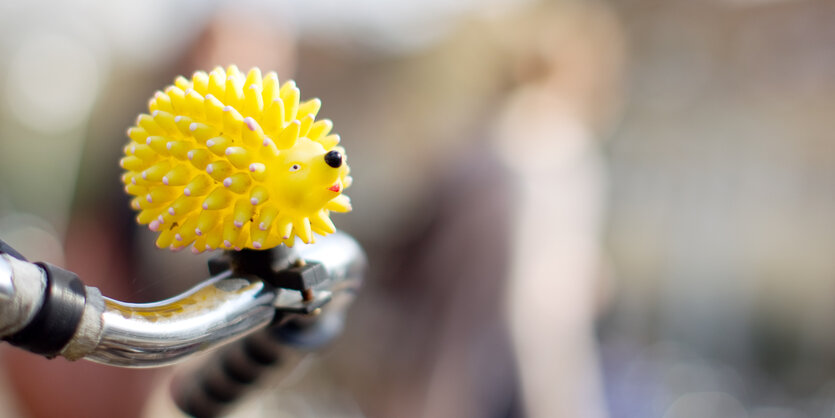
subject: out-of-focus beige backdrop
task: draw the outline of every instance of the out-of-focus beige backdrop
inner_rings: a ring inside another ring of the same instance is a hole
[[[320,116],[332,119],[350,158],[355,184],[347,190],[356,210],[334,218],[338,227],[354,235],[370,254],[368,282],[351,312],[343,339],[307,359],[302,369],[281,382],[273,380],[240,407],[239,416],[500,417],[720,417],[787,418],[832,416],[835,410],[835,206],[835,4],[819,0],[591,1],[547,0],[226,2],[11,1],[0,3],[0,211],[0,236],[30,258],[68,266],[109,296],[130,301],[149,301],[171,296],[204,278],[207,256],[155,250],[152,233],[135,227],[119,184],[118,158],[127,128],[152,94],[179,75],[219,65],[257,66],[298,82],[303,96],[323,99]],[[177,370],[135,371],[41,359],[3,345],[0,416],[175,416],[166,400],[167,380]]]

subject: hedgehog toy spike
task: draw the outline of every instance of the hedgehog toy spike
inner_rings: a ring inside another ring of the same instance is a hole
[[[189,79],[177,77],[172,85],[154,94],[149,103],[149,114],[141,114],[128,132],[129,140],[119,165],[126,171],[122,177],[126,192],[133,196],[131,206],[139,212],[136,220],[158,234],[157,247],[178,250],[190,245],[195,252],[220,248],[233,249],[266,249],[282,244],[292,246],[297,236],[305,243],[314,242],[314,234],[325,235],[336,231],[329,213],[351,211],[350,199],[341,192],[352,184],[345,151],[339,144],[339,136],[331,133],[332,124],[328,119],[315,120],[322,103],[317,98],[300,102],[299,90],[292,80],[280,85],[274,71],[264,74],[256,67],[245,73],[233,65],[225,69],[218,67],[209,72],[198,71]]]

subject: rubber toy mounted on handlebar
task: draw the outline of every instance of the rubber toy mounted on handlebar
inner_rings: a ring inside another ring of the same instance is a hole
[[[263,75],[257,67],[244,74],[233,65],[225,69],[218,67],[208,73],[197,71],[190,80],[180,76],[163,91],[156,92],[149,102],[149,114],[141,114],[127,133],[131,140],[126,146],[120,164],[126,171],[122,177],[126,192],[134,197],[130,205],[139,212],[136,220],[158,234],[157,247],[178,250],[192,244],[195,252],[214,249],[267,249],[282,244],[292,246],[297,235],[306,244],[314,241],[314,234],[326,235],[335,231],[329,211],[346,212],[351,210],[350,200],[341,192],[351,184],[350,170],[338,135],[331,134],[332,124],[328,119],[314,120],[322,104],[318,98],[299,103],[300,93],[293,80],[280,85],[274,71]]]

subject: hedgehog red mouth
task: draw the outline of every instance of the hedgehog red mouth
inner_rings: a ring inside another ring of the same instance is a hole
[[[326,189],[337,193],[341,191],[342,187],[341,183],[338,179],[333,185]]]

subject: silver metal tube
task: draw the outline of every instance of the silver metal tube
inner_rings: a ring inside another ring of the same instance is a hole
[[[278,295],[281,291],[262,282],[233,277],[227,272],[208,281],[179,296],[160,302],[144,304],[125,303],[104,297],[101,338],[95,349],[84,358],[95,362],[122,367],[157,367],[174,363],[194,354],[234,340],[266,325],[272,320]],[[324,237],[318,237],[316,244],[308,245],[300,244],[293,248],[298,257],[323,264],[330,277],[327,290],[337,294],[344,290],[354,290],[359,286],[365,264],[364,253],[356,241],[345,233],[337,233]]]
[[[156,303],[142,304],[125,303],[105,298],[105,306],[102,337],[96,349],[84,358],[99,363],[123,367],[157,367],[174,363],[198,352],[204,351],[247,334],[268,324],[274,315],[273,303],[278,291],[262,282],[233,277],[227,272],[216,277],[177,297]]]
[[[301,244],[294,247],[298,252],[299,257],[305,260],[322,263],[330,276],[330,285],[328,289],[335,294],[344,289],[357,290],[364,276],[367,262],[365,254],[360,245],[350,235],[339,232],[324,237],[317,237],[316,244]]]
[[[14,296],[13,274],[11,266],[8,261],[0,257],[0,299],[6,301],[11,300]]]
[[[19,260],[7,254],[0,254],[0,337],[9,336],[24,328],[31,321],[42,305],[47,282],[45,273],[41,268],[34,264]]]

